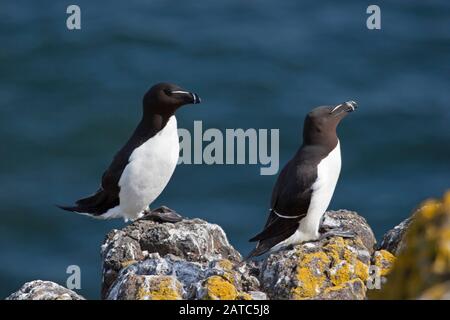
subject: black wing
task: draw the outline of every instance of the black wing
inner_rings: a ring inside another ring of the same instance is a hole
[[[317,162],[304,156],[300,157],[295,156],[283,169],[278,178],[272,193],[271,203],[271,207],[268,218],[263,231],[249,241],[258,241],[256,248],[250,253],[249,257],[260,255],[266,252],[275,245],[291,236],[297,229],[300,221],[305,217],[308,210],[312,194],[312,186],[317,178]],[[280,218],[279,214],[285,216]]]
[[[134,133],[122,149],[114,156],[113,160],[108,168],[102,176],[102,180],[100,188],[93,195],[76,201],[76,206],[57,206],[68,211],[90,214],[94,216],[99,216],[111,209],[120,204],[119,193],[120,192],[119,181],[123,171],[128,163],[131,153],[138,147],[154,135],[154,132],[149,132],[142,134],[142,127],[138,126]]]
[[[104,173],[102,176],[102,180],[100,188],[92,195],[78,200],[75,206],[58,206],[62,209],[69,211],[90,214],[94,216],[99,216],[111,209],[120,204],[119,194],[120,188],[118,184],[121,175],[124,169],[127,164],[130,153],[129,154],[125,148],[117,153],[108,169]]]

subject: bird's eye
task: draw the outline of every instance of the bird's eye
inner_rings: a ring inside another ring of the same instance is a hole
[[[172,91],[169,89],[165,89],[163,90],[164,92],[167,96],[171,96],[172,95]]]

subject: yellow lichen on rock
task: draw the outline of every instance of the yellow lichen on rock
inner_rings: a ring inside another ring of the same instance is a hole
[[[235,273],[234,275],[233,268],[233,264],[230,260],[224,259],[217,261],[217,263],[218,267],[223,270],[223,274],[221,276],[231,283],[234,284],[235,284],[236,280]]]
[[[326,288],[323,292],[318,298],[323,299],[335,299],[333,300],[340,299],[338,300],[346,299],[344,300],[353,299],[361,300],[365,299],[366,287],[363,281],[358,278],[350,280],[339,285]]]
[[[238,297],[238,292],[235,286],[226,279],[222,277],[218,276],[211,276],[206,280],[205,285],[205,295],[203,298],[207,300],[236,300]]]
[[[236,266],[233,262],[227,259],[220,259],[222,260],[215,261],[213,265],[218,272],[218,274],[210,277],[203,281],[200,297],[207,300],[253,300],[252,295],[243,291],[242,290],[242,277],[236,269],[235,271]]]
[[[440,232],[429,236],[435,237],[437,251],[435,260],[432,268],[435,273],[440,274],[450,274],[450,191],[444,195],[442,202],[442,206],[440,211],[443,213],[447,213],[447,216],[444,216],[439,219],[441,221],[446,225],[446,228],[440,228]]]
[[[339,285],[357,277],[364,281],[368,278],[368,272],[369,268],[366,264],[359,260],[356,251],[353,247],[355,245],[364,246],[359,238],[351,239],[344,239],[341,237],[337,237],[331,239],[324,249],[327,254],[332,257],[332,265],[330,269],[330,279],[333,285]]]
[[[311,251],[310,247],[299,247],[296,253],[298,257],[298,261],[296,271],[296,286],[292,288],[290,298],[293,299],[306,299],[313,298],[325,292],[325,290],[332,288],[339,289],[341,285],[347,284],[351,281],[357,279],[362,282],[366,281],[369,275],[369,258],[364,262],[359,259],[358,252],[365,249],[364,245],[358,237],[350,239],[345,239],[341,237],[334,237]],[[363,290],[365,293],[365,285]]]
[[[444,283],[435,285],[428,289],[419,296],[418,298],[422,300],[450,300],[450,281]]]
[[[218,264],[220,267],[227,271],[232,271],[233,267],[233,263],[229,260],[227,259],[223,259],[219,261]]]
[[[442,204],[438,201],[434,199],[431,199],[424,202],[419,210],[419,216],[416,218],[419,218],[423,220],[431,220],[439,210],[440,209]]]
[[[372,298],[397,299],[415,299],[421,296],[421,294],[440,284],[450,280],[450,192],[447,192],[441,201],[435,200],[429,200],[423,203],[414,215],[414,219],[405,235],[404,242],[404,249],[397,258],[391,271],[388,276],[388,280],[382,291],[377,294],[371,295]]]
[[[178,300],[182,299],[182,287],[178,280],[177,280],[171,276],[146,276],[144,283],[140,286],[136,295],[136,300]]]
[[[352,278],[353,272],[353,266],[350,265],[347,261],[343,260],[342,260],[336,265],[330,269],[330,279],[333,285],[339,285],[348,281]]]
[[[322,288],[326,286],[326,282],[327,278],[325,274],[325,271],[330,263],[329,257],[322,251],[310,253],[297,252],[300,256],[296,274],[298,285],[291,291],[292,299],[301,299],[310,298],[318,294]]]
[[[395,260],[395,256],[388,251],[384,250],[379,250],[374,253],[373,258],[374,262],[373,260],[375,266],[378,267],[380,277],[381,276],[386,276],[390,271]]]
[[[344,239],[341,237],[335,237],[330,239],[328,243],[323,247],[327,254],[332,258],[334,263],[338,263],[343,257],[343,251],[345,244]]]
[[[354,266],[354,272],[355,276],[363,281],[365,281],[368,279],[369,275],[369,266],[359,260],[356,260],[356,262]]]
[[[364,285],[364,284],[361,279],[357,278],[350,280],[335,286],[329,287],[325,289],[324,290],[324,294],[329,294],[333,292],[342,290],[349,286],[351,284],[355,282],[359,282],[363,287]]]

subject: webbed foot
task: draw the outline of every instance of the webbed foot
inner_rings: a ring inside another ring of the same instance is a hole
[[[151,220],[157,222],[164,222],[175,223],[183,220],[183,217],[175,211],[165,206],[162,206],[158,208],[150,211],[151,210],[146,210],[146,211],[141,219],[147,220]]]

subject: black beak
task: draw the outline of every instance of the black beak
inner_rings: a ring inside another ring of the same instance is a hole
[[[356,110],[357,106],[358,106],[356,102],[351,100],[340,104],[334,107],[330,112],[332,114],[335,116],[336,116],[345,112],[352,112]]]
[[[195,104],[199,104],[201,101],[200,97],[195,93],[183,90],[173,90],[169,93],[172,95],[178,95],[184,100],[186,104],[191,104],[189,103]]]
[[[191,94],[193,98],[193,104],[197,104],[201,103],[201,98],[195,93],[191,93]]]
[[[354,101],[350,100],[352,101],[348,101],[343,104],[346,106],[346,111],[348,112],[352,112],[356,110],[358,106],[358,104]]]

